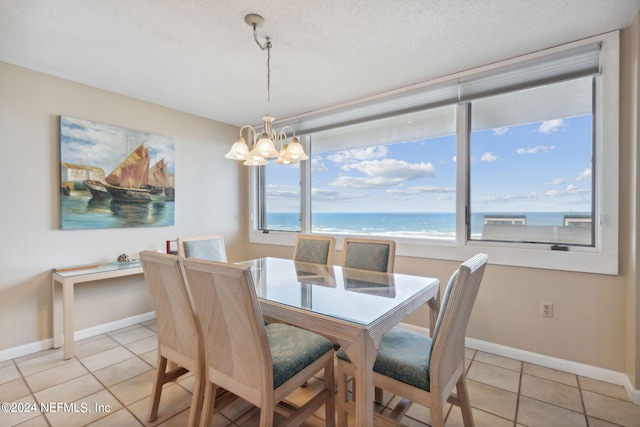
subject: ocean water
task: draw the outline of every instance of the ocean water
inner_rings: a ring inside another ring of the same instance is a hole
[[[85,229],[158,226],[169,226],[174,224],[174,202],[146,203],[133,203],[119,202],[109,199],[97,200],[93,199],[88,191],[74,191],[71,196],[61,195],[61,223],[62,229]]]
[[[340,234],[364,234],[387,235],[415,237],[427,237],[439,239],[453,239],[455,235],[455,213],[313,213],[312,218],[312,231],[317,233]],[[526,216],[526,225],[562,226],[566,215],[585,215],[589,213],[565,212],[537,212],[535,213],[510,213]],[[299,230],[299,215],[295,213],[267,213],[267,229],[274,230],[295,231]],[[471,236],[481,236],[484,224],[484,215],[507,215],[503,213],[495,213],[484,212],[471,214]]]

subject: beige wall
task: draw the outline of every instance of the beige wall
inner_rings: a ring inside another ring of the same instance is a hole
[[[56,78],[0,62],[0,182],[2,186],[0,207],[0,351],[51,338],[51,271],[52,267],[114,260],[121,252],[136,256],[140,250],[162,248],[166,240],[179,236],[214,232],[224,234],[230,259],[243,258],[248,234],[240,218],[246,211],[245,192],[247,187],[246,172],[223,156],[237,136],[237,128]],[[64,115],[173,137],[175,142],[176,184],[175,226],[169,227],[135,228],[96,230],[60,230],[59,159],[59,115]],[[79,285],[76,291],[76,331],[152,311],[144,282],[140,277]]]

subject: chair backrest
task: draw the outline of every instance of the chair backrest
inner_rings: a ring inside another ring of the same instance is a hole
[[[393,270],[395,255],[395,241],[391,240],[380,240],[352,238],[345,238],[343,247],[344,257],[343,266],[350,268],[391,273]]]
[[[273,367],[270,349],[259,304],[249,269],[244,269],[236,265],[190,258],[183,261],[186,278],[194,299],[196,311],[203,332],[205,352],[205,365],[211,382],[244,398],[254,405],[262,407],[261,399],[273,390]]]
[[[224,243],[223,236],[219,235],[205,235],[207,236],[181,237],[177,238],[178,251],[178,255],[184,258],[195,258],[214,261],[227,262],[226,252]]]
[[[192,370],[199,359],[203,357],[198,339],[199,335],[199,326],[194,311],[193,301],[184,280],[178,256],[149,251],[141,251],[140,257],[145,279],[156,315],[157,333],[161,352],[169,351],[170,359]]]
[[[444,396],[448,396],[464,369],[465,334],[471,311],[473,307],[488,259],[487,254],[478,254],[463,263],[457,271],[453,273],[445,290],[436,324],[434,330],[431,351],[429,374],[432,391],[439,390]]]
[[[335,238],[330,236],[298,235],[297,237],[294,255],[294,260],[296,261],[316,264],[331,265],[335,243]]]

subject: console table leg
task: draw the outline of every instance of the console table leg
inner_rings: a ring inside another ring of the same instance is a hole
[[[63,321],[62,292],[62,283],[52,279],[52,306],[53,314],[52,312],[53,320],[53,348],[58,348],[62,346],[63,331],[62,328]]]
[[[64,358],[69,359],[73,357],[74,353],[74,324],[73,320],[74,314],[74,283],[63,283],[63,297],[64,331]]]

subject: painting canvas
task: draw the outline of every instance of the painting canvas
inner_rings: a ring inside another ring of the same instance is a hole
[[[81,229],[168,226],[174,225],[175,184],[174,143],[172,138],[80,119],[62,116],[60,122],[61,194],[61,229]]]

